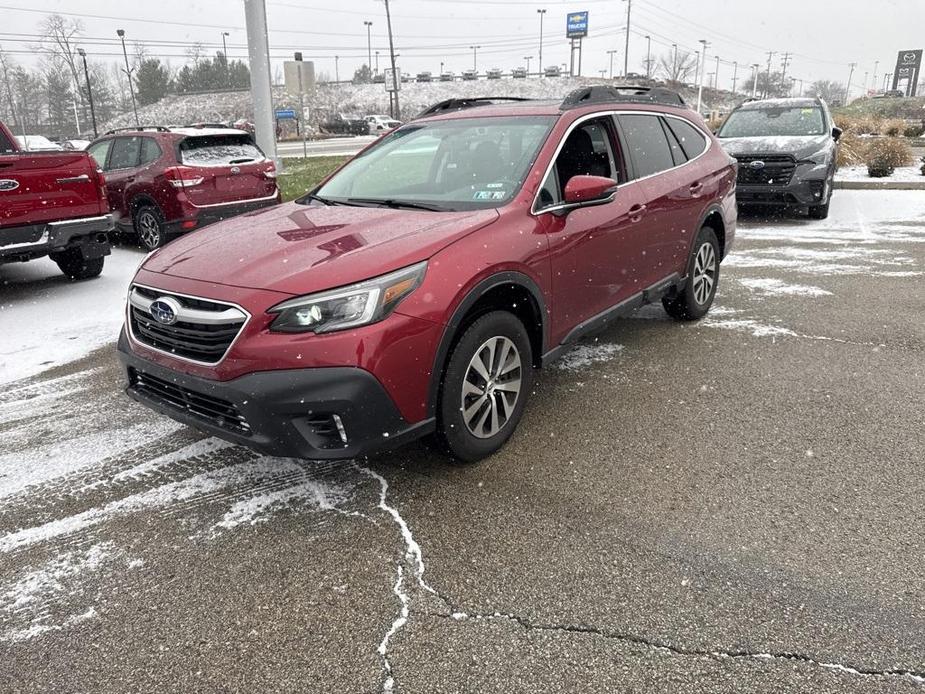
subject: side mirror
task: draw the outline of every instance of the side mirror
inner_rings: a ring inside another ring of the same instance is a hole
[[[840,138],[843,132],[843,130],[842,129],[837,127],[833,127],[832,131],[832,135],[833,139],[837,142]]]
[[[607,202],[612,198],[618,183],[611,178],[591,175],[576,175],[569,179],[564,189],[565,204],[578,206],[592,204],[601,204]]]

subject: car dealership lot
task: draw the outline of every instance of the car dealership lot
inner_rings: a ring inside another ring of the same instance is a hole
[[[4,338],[2,359],[33,375],[50,359],[55,368],[0,390],[0,671],[1,691],[325,691],[370,692],[542,691],[899,692],[925,688],[925,544],[922,521],[925,366],[925,205],[917,192],[837,191],[825,222],[744,215],[713,311],[701,323],[678,325],[652,306],[580,346],[540,378],[530,408],[509,446],[480,465],[458,467],[423,445],[352,463],[315,463],[268,458],[192,432],[125,399],[112,348],[96,350],[100,336],[75,330],[62,364],[45,321],[67,324],[121,302],[124,286],[88,294],[55,278],[55,266],[0,267],[0,322],[34,320],[49,342],[45,356],[34,332],[17,327]],[[112,265],[121,272],[141,260],[141,252],[117,248]],[[54,316],[42,316],[37,294],[56,305]]]

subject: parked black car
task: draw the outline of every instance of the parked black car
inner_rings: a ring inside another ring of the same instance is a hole
[[[739,161],[736,201],[741,205],[765,205],[807,208],[811,218],[822,219],[827,217],[832,193],[838,146],[841,130],[835,126],[827,105],[820,98],[783,98],[746,101],[731,112],[717,133],[725,150]]]
[[[368,125],[365,118],[357,116],[350,116],[338,113],[331,118],[321,123],[320,127],[323,132],[331,134],[358,135],[364,135],[368,134]]]

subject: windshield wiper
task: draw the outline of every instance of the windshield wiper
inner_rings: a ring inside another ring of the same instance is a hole
[[[444,207],[430,204],[391,199],[357,198],[348,198],[346,202],[355,204],[381,206],[396,209],[415,209],[439,212],[446,211],[453,211]]]
[[[297,201],[303,204],[305,203],[303,201],[311,200],[319,202],[327,206],[334,206],[338,205],[351,206],[351,203],[343,201],[326,198],[312,193],[308,193]]]

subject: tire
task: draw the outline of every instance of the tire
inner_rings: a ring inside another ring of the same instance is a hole
[[[141,206],[136,211],[133,217],[133,224],[140,243],[147,251],[152,251],[164,245],[167,241],[166,227],[163,215],[156,206]]]
[[[63,273],[71,280],[83,280],[96,277],[101,274],[104,264],[104,257],[85,260],[81,251],[79,248],[73,248],[55,255],[51,257]]]
[[[677,320],[687,321],[700,319],[708,312],[714,299],[719,280],[720,260],[720,249],[714,229],[704,226],[700,231],[693,246],[687,269],[687,281],[682,289],[674,296],[662,298],[662,303],[668,315]]]
[[[480,317],[470,324],[452,350],[439,391],[437,410],[437,438],[454,458],[463,462],[476,462],[498,451],[512,435],[522,416],[533,379],[533,358],[530,340],[524,325],[516,316],[505,311],[494,311]]]
[[[810,219],[821,220],[828,218],[831,196],[825,203],[818,205],[813,205],[808,208],[808,215]]]

